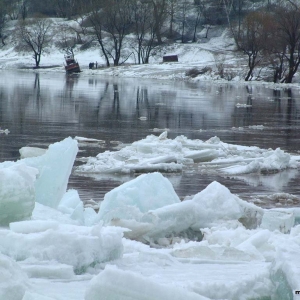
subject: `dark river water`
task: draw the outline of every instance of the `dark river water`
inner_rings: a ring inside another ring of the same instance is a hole
[[[78,158],[86,156],[94,156],[106,150],[114,150],[117,142],[128,144],[146,137],[150,134],[159,134],[154,130],[168,128],[168,137],[173,138],[181,134],[191,139],[206,140],[217,135],[223,142],[241,145],[257,146],[261,148],[280,148],[290,153],[300,153],[300,93],[298,88],[287,89],[261,84],[216,83],[208,82],[196,83],[154,80],[120,79],[81,75],[69,76],[63,74],[2,71],[0,83],[0,129],[9,129],[9,135],[0,134],[0,162],[19,159],[19,149],[24,146],[46,147],[69,136],[76,136],[103,140],[105,143],[95,146],[79,145]],[[300,176],[298,170],[291,170],[271,175],[252,175],[229,178],[214,172],[205,173],[186,170],[181,174],[167,174],[180,198],[197,193],[215,180],[223,184],[243,199],[254,202],[264,207],[285,206],[299,206],[300,192],[299,182]],[[129,176],[101,176],[85,177],[72,174],[68,187],[77,189],[83,201],[90,199],[101,201],[106,192],[126,181],[134,178]],[[278,197],[271,197],[279,193],[285,193]],[[238,107],[238,104],[249,105],[246,107]]]

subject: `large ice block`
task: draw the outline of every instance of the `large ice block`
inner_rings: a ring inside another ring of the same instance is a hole
[[[176,237],[201,241],[202,237],[201,229],[213,226],[218,223],[232,220],[240,224],[242,223],[246,228],[256,228],[261,219],[263,213],[262,209],[235,196],[224,186],[217,182],[213,182],[205,189],[201,192],[195,195],[192,199],[181,202],[176,198],[177,200],[166,201],[169,192],[160,186],[163,176],[157,173],[153,175],[154,180],[150,180],[150,174],[142,176],[106,194],[104,203],[100,206],[100,215],[104,221],[116,226],[124,227],[130,229],[130,232],[125,232],[125,237],[142,241],[152,242],[156,242],[160,239],[167,237],[172,239]],[[153,194],[157,195],[155,199],[160,201],[151,206],[150,200]],[[143,188],[146,183],[147,189]],[[139,185],[140,180],[143,184]]]
[[[219,220],[241,220],[244,225],[244,223],[251,227],[256,227],[258,223],[260,223],[263,214],[263,210],[255,205],[251,203],[244,201],[237,196],[231,193],[229,189],[218,182],[215,181],[210,184],[203,190],[194,196],[193,201],[197,204],[198,208],[198,217],[197,226],[204,227],[209,227],[213,225],[213,223]]]
[[[115,218],[124,219],[132,219],[139,220],[145,212],[159,208],[168,205],[181,202],[179,198],[175,192],[172,185],[168,179],[164,177],[159,173],[155,172],[155,173],[144,174],[114,189],[106,194],[103,201],[100,206],[99,215],[104,222],[108,222]]]
[[[289,233],[295,222],[295,217],[293,212],[283,211],[271,209],[269,210],[265,210],[264,213],[260,227],[265,229],[269,229],[271,231],[278,230],[283,233]]]
[[[35,191],[34,186],[38,172],[37,168],[27,167],[24,163],[18,164],[12,163],[6,167],[4,163],[0,168],[0,225],[4,225],[6,226],[11,222],[17,221],[24,220],[30,217],[34,208],[35,204]]]
[[[47,150],[45,149],[34,147],[22,147],[19,151],[21,159],[31,157],[35,157],[40,156],[46,153]]]
[[[27,259],[34,259],[37,261],[56,261],[59,263],[69,265],[73,267],[75,273],[82,273],[90,266],[95,264],[120,258],[123,253],[123,247],[122,242],[123,232],[120,228],[110,227],[102,227],[99,225],[93,227],[89,227],[61,224],[55,227],[55,223],[44,223],[40,221],[33,222],[33,225],[28,222],[21,222],[20,226],[15,225],[11,228],[20,231],[23,224],[22,233],[15,232],[8,230],[0,230],[0,252],[18,261],[24,261]],[[36,230],[33,229],[36,225]]]
[[[29,285],[29,281],[27,275],[21,269],[15,261],[4,255],[0,253],[0,299],[7,300],[22,300],[23,296],[24,296],[25,292]]]
[[[174,285],[161,284],[156,280],[149,279],[140,274],[128,271],[124,271],[112,266],[107,266],[99,275],[93,278],[86,291],[85,300],[119,299],[134,300],[151,300],[155,299],[174,300],[208,300],[208,298]]]
[[[70,136],[62,141],[50,145],[45,154],[37,157],[26,158],[22,160],[26,165],[37,168],[39,171],[39,175],[35,183],[36,197],[36,201],[40,203],[51,207],[56,208],[66,191],[69,178],[78,150],[77,141],[72,139]]]

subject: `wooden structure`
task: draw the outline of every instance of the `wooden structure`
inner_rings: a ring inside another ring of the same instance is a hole
[[[178,62],[178,56],[176,55],[167,55],[163,56],[163,62]]]
[[[66,55],[65,56],[65,60],[66,64],[65,65],[65,69],[67,73],[74,73],[81,72],[80,67],[78,63],[75,59],[73,54],[68,54]]]

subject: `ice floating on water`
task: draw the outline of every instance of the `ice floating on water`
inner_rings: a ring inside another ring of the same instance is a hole
[[[162,129],[158,128],[153,128],[153,130],[151,131],[156,132],[162,132],[169,131],[169,129],[167,128]]]
[[[8,134],[11,132],[7,129],[3,130],[0,128],[0,134],[4,134],[3,133],[7,135]]]
[[[240,160],[244,164],[240,165],[231,166],[226,168],[222,168],[221,171],[227,174],[236,175],[240,174],[259,173],[275,173],[288,168],[297,168],[298,164],[297,162],[292,160],[290,155],[286,153],[279,148],[275,149],[277,150],[272,150],[264,152],[260,157],[253,158],[253,160],[249,162],[250,161]]]
[[[99,154],[95,157],[89,157],[85,159],[86,163],[76,168],[76,172],[109,174],[118,173],[144,173],[157,171],[162,172],[181,172],[186,164],[187,165],[195,163],[218,168],[225,174],[233,175],[255,173],[274,173],[289,168],[297,168],[300,160],[300,156],[292,156],[286,153],[279,148],[275,150],[267,150],[256,147],[251,147],[228,144],[221,142],[219,138],[214,137],[204,142],[200,140],[190,140],[183,136],[179,136],[172,140],[167,138],[167,130],[159,136],[150,135],[143,139],[114,152],[107,151]],[[225,168],[226,164],[230,166]]]
[[[144,174],[107,193],[98,213],[90,207],[84,207],[76,190],[65,191],[69,174],[77,152],[77,142],[70,138],[49,147],[45,154],[15,162],[0,163],[0,220],[5,227],[0,228],[0,299],[11,300],[95,300],[107,298],[112,299],[240,299],[292,299],[295,290],[299,290],[300,274],[299,254],[300,250],[300,208],[266,210],[244,201],[217,182],[213,182],[197,194],[181,202],[169,181],[159,173]],[[147,161],[149,166],[163,163],[179,165],[197,163],[204,166],[226,170],[228,166],[239,168],[244,166],[265,172],[298,166],[299,157],[287,154],[279,149],[270,150],[226,144],[214,137],[205,142],[198,140],[190,140],[182,136],[170,141],[165,132],[158,137],[150,136],[119,151],[105,154],[109,159],[119,162],[122,169],[131,164],[141,169],[140,161]],[[277,194],[277,197],[291,197]],[[101,155],[95,161],[103,159]]]
[[[140,117],[139,116],[139,120],[146,121],[147,119],[147,117],[142,117],[144,116]]]
[[[255,129],[262,130],[264,129],[264,125],[253,125],[248,127],[251,129]]]
[[[103,153],[98,154],[95,158],[91,157],[87,158],[87,163],[76,168],[77,172],[92,173],[129,173],[131,172],[144,173],[156,171],[165,172],[178,172],[182,171],[183,164],[186,163],[204,161],[210,160],[221,155],[222,156],[223,150],[215,146],[216,150],[211,148],[209,143],[205,143],[198,140],[189,142],[185,137],[178,137],[177,139],[173,140],[167,138],[167,132],[165,131],[159,137],[152,135],[148,136],[144,139],[115,152],[111,152],[107,151]],[[211,149],[208,153],[207,149]]]
[[[238,107],[252,107],[252,105],[244,104],[237,103],[236,106],[236,107],[240,108]]]
[[[219,222],[231,220],[240,220],[249,228],[256,228],[261,221],[263,213],[261,209],[252,204],[243,201],[236,196],[231,194],[229,190],[225,187],[216,182],[211,183],[206,189],[196,195],[190,200],[180,202],[170,183],[158,173],[154,173],[140,176],[133,180],[118,187],[105,195],[104,202],[101,204],[99,214],[101,218],[105,223],[130,229],[129,233],[125,232],[125,236],[138,240],[159,243],[161,238],[179,236],[183,238],[201,240],[202,238],[201,228],[210,227]],[[150,187],[157,186],[155,191]]]
[[[88,143],[106,143],[104,142],[106,141],[97,139],[89,138],[75,136],[75,140],[79,141],[77,142]]]
[[[47,150],[45,149],[40,148],[36,147],[22,147],[19,151],[21,159],[31,157],[35,157],[40,156],[46,153]]]

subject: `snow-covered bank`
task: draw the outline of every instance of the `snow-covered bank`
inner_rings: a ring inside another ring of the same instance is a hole
[[[206,40],[206,42],[189,43],[183,44],[178,42],[173,44],[160,46],[155,48],[150,58],[149,64],[143,65],[138,65],[134,54],[129,48],[125,49],[125,53],[132,53],[125,65],[106,68],[104,59],[100,54],[100,47],[95,43],[90,48],[82,50],[79,44],[74,50],[75,56],[79,63],[82,71],[81,75],[89,75],[146,78],[187,80],[242,80],[246,61],[244,61],[243,56],[235,52],[235,47],[234,42],[227,29],[223,28],[223,30],[217,29],[212,38]],[[0,69],[24,69],[28,72],[34,65],[34,61],[32,57],[32,53],[21,52],[16,50],[14,41],[11,41],[5,46],[0,49]],[[64,65],[64,52],[55,46],[60,37],[57,33],[52,40],[53,46],[42,55],[41,60],[40,69],[33,72],[65,72]],[[175,54],[179,57],[179,62],[167,63],[162,63],[164,56],[170,53]],[[62,19],[54,19],[56,26],[60,26],[67,23]],[[89,68],[89,62],[97,62],[98,68],[91,70]],[[219,65],[224,66],[223,69],[225,75],[224,79],[220,75]],[[124,47],[130,47],[130,41],[124,44]],[[204,35],[205,29],[203,33],[199,33],[199,36]],[[194,79],[195,71],[197,76]]]
[[[34,300],[38,299],[59,300],[135,299],[252,299],[292,299],[299,287],[300,278],[298,256],[300,249],[300,212],[299,208],[265,210],[245,201],[232,193],[224,186],[217,182],[212,182],[205,189],[181,202],[169,181],[159,173],[146,173],[107,193],[98,213],[89,207],[84,208],[76,190],[67,191],[65,183],[69,177],[70,164],[74,162],[77,145],[75,140],[68,138],[61,142],[51,145],[45,153],[35,152],[37,156],[0,164],[1,178],[12,179],[11,184],[0,184],[0,221],[5,224],[0,230],[0,298],[12,300]],[[211,156],[223,167],[220,161],[224,160],[227,166],[242,162],[248,164],[248,155],[252,159],[254,152],[259,162],[264,161],[263,166],[278,166],[289,167],[292,160],[294,167],[298,167],[297,158],[287,153],[276,154],[279,150],[266,150],[255,147],[235,146],[223,143],[216,138],[207,143],[197,140],[189,140],[183,137],[170,141],[164,133],[157,137],[151,136],[130,146],[139,146],[146,153],[156,153],[153,149],[165,149],[175,157],[205,146],[207,151],[222,154],[221,157]],[[228,159],[227,155],[237,156],[237,160]],[[40,203],[35,201],[48,198],[46,202]],[[190,156],[188,164],[195,163]],[[5,213],[9,207],[10,219]],[[26,213],[20,215],[19,208]],[[136,162],[139,157],[136,153]]]

